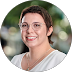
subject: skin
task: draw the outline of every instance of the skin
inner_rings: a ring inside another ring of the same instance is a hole
[[[21,34],[23,42],[28,46],[29,50],[29,52],[23,57],[21,65],[24,70],[26,70],[28,66],[27,63],[27,58],[26,60],[27,56],[28,53],[29,57],[29,64],[30,66],[43,55],[46,51],[50,49],[51,50],[47,53],[46,54],[46,55],[39,60],[34,66],[29,69],[31,69],[36,65],[42,60],[49,54],[53,51],[54,51],[53,47],[52,49],[48,41],[48,37],[46,36],[48,36],[52,33],[53,29],[52,25],[47,32],[47,30],[46,25],[41,15],[37,13],[27,13],[22,20],[22,22],[27,22],[30,26],[28,30],[24,31],[21,30]],[[31,26],[31,24],[34,22],[39,22],[44,24],[42,25],[41,29],[37,30],[39,31],[34,31]],[[27,40],[27,37],[37,37],[35,39],[31,41]]]

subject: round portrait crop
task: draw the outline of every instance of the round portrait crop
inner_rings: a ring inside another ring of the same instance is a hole
[[[11,62],[13,64],[19,68],[28,71],[37,71],[35,72],[42,71],[46,71],[55,67],[60,63],[63,61],[67,54],[70,48],[71,42],[71,27],[69,22],[66,16],[59,8],[52,4],[44,1],[28,1],[23,3],[22,3],[13,8],[7,15],[4,20],[1,27],[1,45],[4,52],[6,56]]]

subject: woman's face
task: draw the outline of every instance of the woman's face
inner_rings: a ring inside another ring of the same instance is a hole
[[[34,47],[41,45],[45,44],[43,43],[47,41],[48,41],[47,34],[46,26],[44,21],[41,15],[37,13],[28,13],[23,17],[22,22],[23,23],[24,22],[28,23],[29,27],[26,31],[22,31],[21,29],[21,34],[23,42],[26,44],[29,48]],[[31,25],[33,23],[36,22],[43,23],[43,24],[40,29],[36,31],[34,30],[33,29]]]

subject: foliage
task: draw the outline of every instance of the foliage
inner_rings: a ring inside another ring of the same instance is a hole
[[[63,21],[61,25],[61,19],[62,21],[64,17],[65,16],[63,12],[57,7],[54,5],[50,3],[49,2],[36,0],[37,1],[32,0],[31,1],[27,1],[19,4],[10,10],[8,14],[6,16],[4,20],[2,25],[3,25],[9,28],[9,27],[13,26],[17,28],[18,29],[19,28],[18,25],[19,20],[20,16],[21,13],[23,9],[32,5],[38,5],[44,8],[48,11],[52,18],[54,26],[55,25],[57,25],[61,27],[61,29],[67,33],[70,33],[71,31],[71,29],[69,24],[68,22],[68,26],[65,27],[65,21],[64,23]]]

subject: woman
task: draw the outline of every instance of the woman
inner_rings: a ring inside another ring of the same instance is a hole
[[[46,10],[39,6],[31,6],[27,8],[22,11],[20,18],[19,24],[21,32],[22,39],[23,41],[29,49],[29,52],[24,53],[19,55],[14,56],[14,57],[11,61],[11,62],[20,68],[24,69],[22,70],[33,71],[44,71],[49,69],[55,66],[61,62],[64,58],[66,55],[63,53],[57,50],[54,49],[49,45],[54,43],[51,41],[51,38],[53,30],[52,20],[51,17]]]

